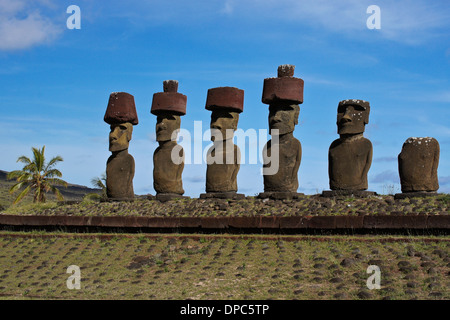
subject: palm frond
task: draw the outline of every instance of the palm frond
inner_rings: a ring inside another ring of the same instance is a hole
[[[55,178],[49,178],[51,179],[46,179],[46,183],[47,182],[52,185],[60,185],[66,187],[68,186],[68,183],[65,181],[61,179]]]
[[[44,170],[44,171],[48,171],[55,165],[59,162],[62,162],[63,160],[64,159],[60,156],[56,156],[52,158],[46,166]]]
[[[91,184],[95,187],[102,189],[102,190],[106,188],[106,187],[102,179],[98,177],[94,178],[91,179]]]
[[[23,173],[25,174],[23,174],[16,179],[16,181],[21,182],[30,181],[28,182],[33,182],[34,178],[35,177],[31,174],[26,172]]]
[[[39,172],[37,165],[35,162],[33,162],[31,163],[26,165],[22,170],[28,172],[32,173],[36,173]]]
[[[62,177],[62,173],[57,169],[52,169],[48,171],[46,171],[44,172],[43,177],[45,178]]]
[[[31,161],[28,157],[24,156],[20,156],[17,160],[16,162],[21,162],[26,164],[30,164],[31,162]]]
[[[51,190],[56,196],[58,200],[63,201],[64,199],[63,195],[61,193],[58,188],[57,188],[53,186],[52,185]]]
[[[9,189],[9,193],[11,194],[22,188],[24,187],[22,186],[28,185],[32,186],[31,185],[29,181],[22,181],[24,182],[19,182],[14,185]]]
[[[38,149],[33,147],[32,149],[34,157],[34,161],[33,161],[36,165],[37,171],[39,172],[43,171],[45,160],[44,151],[45,153],[45,144],[42,149]]]
[[[15,170],[10,172],[7,175],[7,180],[10,180],[17,179],[23,175],[25,175],[28,173],[22,170]]]
[[[31,185],[30,185],[22,191],[17,197],[14,201],[13,204],[14,205],[16,204],[24,198],[22,197],[24,197],[28,194],[31,189]]]

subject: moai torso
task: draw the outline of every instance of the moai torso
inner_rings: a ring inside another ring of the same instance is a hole
[[[402,150],[398,157],[399,171],[402,192],[415,192],[419,191],[432,192],[437,191],[439,188],[437,173],[438,164],[439,164],[440,149],[438,141],[435,138],[409,138],[403,145]]]
[[[182,183],[182,174],[184,167],[184,161],[178,164],[172,161],[172,152],[174,149],[179,152],[179,156],[184,159],[184,153],[182,148],[174,141],[170,141],[161,144],[155,151],[153,156],[154,170],[153,168],[154,188],[157,193],[165,193],[184,194],[184,191]]]
[[[367,175],[371,165],[373,150],[372,143],[361,135],[358,138],[345,140],[341,139],[334,140],[329,149],[329,168],[330,190],[366,190],[368,187],[368,182]]]
[[[237,145],[224,143],[220,143],[218,147],[212,146],[208,153],[206,179],[206,192],[237,192],[238,189],[237,184],[237,176],[240,166],[240,151]],[[216,163],[211,163],[212,159],[216,159]]]
[[[134,198],[133,181],[135,170],[135,165],[134,158],[129,154],[127,150],[124,150],[119,152],[112,154],[109,158],[107,162],[106,173],[107,179],[106,184],[107,190],[107,194],[108,198]]]
[[[274,164],[268,162],[271,157],[272,159],[272,149],[279,152],[278,163],[278,169],[275,174],[267,174],[263,175],[264,179],[264,191],[267,192],[273,191],[278,192],[296,192],[299,186],[297,174],[300,164],[302,153],[301,142],[290,134],[288,134],[286,138],[280,137],[277,148],[271,144],[273,140],[268,141],[265,147],[264,158],[265,168],[269,167]]]

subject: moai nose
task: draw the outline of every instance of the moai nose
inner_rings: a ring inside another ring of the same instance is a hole
[[[352,117],[347,113],[346,112],[342,118],[341,117],[341,122],[348,122],[352,121]]]

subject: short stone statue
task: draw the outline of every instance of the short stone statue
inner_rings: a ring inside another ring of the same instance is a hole
[[[264,82],[262,102],[269,105],[269,114],[268,121],[270,132],[272,139],[268,141],[263,151],[263,170],[264,192],[259,194],[258,197],[263,198],[288,199],[296,198],[300,195],[297,191],[299,185],[298,180],[298,172],[301,161],[302,153],[301,142],[292,135],[297,124],[300,110],[299,104],[303,104],[303,92],[304,82],[302,79],[293,77],[295,66],[291,65],[282,65],[278,67],[278,78],[266,78]]]
[[[404,197],[408,195],[413,196],[420,196],[425,195],[428,193],[435,193],[439,188],[437,172],[440,154],[440,147],[438,142],[436,139],[429,137],[411,137],[404,142],[401,152],[398,156],[398,163],[401,186],[401,190]],[[397,197],[397,198],[401,197],[400,193]]]
[[[206,193],[200,195],[201,198],[243,198],[244,194],[237,194],[237,176],[240,166],[240,151],[238,146],[233,143],[234,131],[236,131],[239,119],[239,114],[243,112],[244,100],[244,91],[234,87],[216,87],[208,90],[207,100],[205,108],[212,112],[210,126],[213,145],[208,151],[207,158],[206,187]]]
[[[367,139],[363,135],[366,126],[369,122],[370,105],[368,101],[353,99],[347,99],[339,102],[337,114],[337,125],[340,138],[334,141],[330,146],[328,155],[329,169],[329,177],[330,189],[338,192],[329,194],[326,190],[322,195],[334,195],[338,193],[346,194],[351,193],[358,196],[364,196],[374,194],[374,192],[365,191],[368,187],[368,172],[371,166],[373,151],[372,143]]]
[[[177,92],[178,88],[178,81],[174,80],[168,80],[163,82],[163,92],[155,93],[152,102],[151,113],[157,116],[156,131],[156,139],[159,144],[158,148],[154,151],[153,160],[154,167],[153,171],[154,187],[156,194],[156,198],[162,200],[168,200],[183,195],[184,191],[182,181],[182,174],[184,167],[184,153],[183,149],[176,141],[178,133],[180,129],[181,117],[186,114],[186,110],[187,96]]]
[[[113,200],[125,200],[134,199],[133,180],[135,172],[135,165],[134,158],[128,152],[129,143],[132,138],[133,126],[138,124],[138,119],[133,95],[123,92],[113,92],[110,96],[106,112],[103,120],[110,125],[111,130],[109,136],[109,150],[113,154],[107,159],[106,178],[107,198]]]

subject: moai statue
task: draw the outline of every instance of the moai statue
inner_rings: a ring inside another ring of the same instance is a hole
[[[371,166],[373,151],[372,143],[362,135],[365,130],[365,125],[369,123],[370,104],[366,100],[348,99],[339,102],[337,114],[337,125],[340,138],[334,141],[330,146],[328,155],[329,167],[329,179],[331,191],[323,191],[322,196],[349,195],[353,195],[362,197],[376,194],[375,192],[365,191],[368,187],[368,172]]]
[[[184,153],[183,149],[176,141],[178,133],[180,129],[181,117],[186,114],[186,110],[187,96],[177,92],[178,88],[178,81],[174,80],[167,80],[163,82],[163,92],[154,93],[152,102],[151,113],[157,116],[156,131],[156,139],[159,144],[158,148],[154,151],[153,160],[154,167],[153,171],[154,187],[156,194],[156,199],[166,201],[175,198],[180,198],[184,193],[182,182],[182,174],[184,167]]]
[[[272,139],[268,141],[263,151],[263,170],[264,192],[258,195],[259,198],[288,199],[298,198],[302,193],[297,193],[298,185],[298,172],[302,155],[302,149],[300,141],[293,136],[293,132],[297,124],[300,110],[299,104],[303,104],[303,94],[304,82],[302,79],[294,77],[294,72],[295,66],[291,65],[282,65],[278,67],[278,78],[266,78],[264,82],[262,98],[262,102],[269,105],[269,114],[268,121],[270,132]]]
[[[134,158],[128,152],[129,143],[132,138],[133,126],[138,124],[138,119],[133,95],[123,92],[113,92],[110,96],[106,112],[103,120],[110,125],[111,130],[109,136],[109,150],[113,154],[107,159],[106,176],[107,197],[111,200],[130,200],[134,199],[133,182],[135,171],[135,165]]]
[[[212,112],[210,126],[213,145],[208,151],[207,158],[206,187],[206,193],[201,194],[199,198],[228,198],[237,199],[244,198],[245,194],[238,194],[237,176],[240,166],[240,151],[237,145],[233,143],[234,132],[237,128],[240,113],[243,112],[244,102],[244,91],[240,89],[232,87],[216,87],[208,90],[207,99],[205,108]]]
[[[434,195],[439,188],[437,172],[439,163],[440,149],[439,143],[436,139],[428,137],[417,138],[413,136],[404,142],[401,152],[398,156],[398,163],[402,194],[396,194],[395,198],[415,197],[420,196]]]

